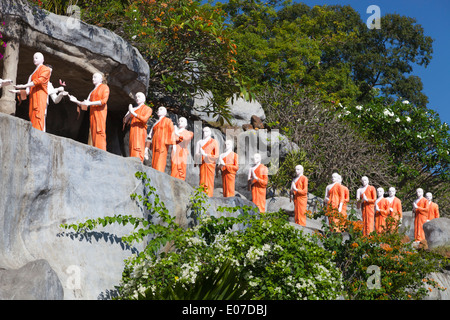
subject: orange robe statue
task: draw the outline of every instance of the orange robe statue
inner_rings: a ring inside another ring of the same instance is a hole
[[[138,116],[132,116],[130,125],[129,142],[129,149],[130,157],[138,157],[143,163],[145,154],[145,147],[147,135],[147,122],[152,114],[152,109],[143,103],[138,109],[134,111]]]
[[[153,126],[152,145],[152,168],[165,173],[165,169],[167,162],[167,158],[169,145],[173,145],[176,144],[174,132],[174,126],[172,120],[164,116]]]
[[[261,164],[254,170],[256,176],[258,177],[258,180],[253,179],[251,183],[252,183],[252,201],[259,209],[261,214],[265,212],[266,200],[266,188],[268,184],[268,169],[265,165]]]
[[[231,151],[228,155],[223,158],[223,162],[226,164],[221,167],[222,174],[223,196],[226,197],[231,197],[235,196],[235,180],[236,174],[239,168],[238,160],[238,156],[235,152]]]
[[[424,197],[422,197],[417,203],[418,208],[412,210],[414,214],[415,212],[414,229],[414,235],[415,241],[420,241],[425,240],[425,234],[423,228],[423,224],[427,221],[429,212],[430,204],[428,200]]]
[[[386,231],[386,219],[390,216],[390,212],[389,208],[390,206],[389,202],[386,198],[382,198],[377,202],[378,210],[375,211],[375,231],[378,233],[382,233]]]
[[[45,117],[47,105],[48,95],[48,84],[51,74],[51,69],[44,65],[40,65],[36,71],[32,74],[30,78],[34,85],[33,87],[30,87],[29,94],[29,116],[31,123],[33,127],[39,130],[44,131],[45,125]]]
[[[206,154],[206,156],[202,156],[201,160],[202,160],[200,167],[200,185],[203,185],[205,189],[205,193],[210,197],[212,197],[214,192],[214,186],[215,170],[216,162],[219,156],[219,145],[216,139],[211,138],[201,147]]]
[[[431,219],[439,218],[440,216],[439,211],[439,207],[437,203],[433,202],[431,202],[428,216],[428,220],[433,220]]]
[[[293,191],[294,205],[294,219],[295,223],[306,227],[306,215],[308,195],[308,180],[306,176],[302,175],[295,181],[295,187],[298,189]]]
[[[390,210],[392,207],[392,211],[390,211],[390,215],[398,222],[402,217],[402,206],[400,198],[394,197],[391,204],[390,202],[389,205]]]
[[[345,196],[344,195],[344,191],[340,183],[336,183],[329,189],[328,196],[329,200],[327,204],[328,212],[328,217],[330,225],[334,224],[335,228],[333,229],[336,231],[340,231],[340,226],[341,224],[340,217],[342,214],[342,209],[340,214],[338,211],[340,203],[344,203]],[[338,217],[333,217],[333,215],[338,215]]]
[[[176,137],[176,147],[172,150],[171,159],[171,176],[182,180],[186,180],[186,175],[187,161],[189,153],[188,147],[193,137],[193,132],[187,130],[183,130],[180,134],[180,137]]]
[[[106,129],[107,107],[107,102],[109,98],[110,90],[107,85],[102,83],[97,86],[91,93],[89,99],[92,102],[97,101],[101,101],[101,105],[90,105],[90,127],[93,146],[106,151]]]
[[[368,235],[372,232],[374,231],[374,205],[376,198],[376,191],[374,187],[370,185],[368,185],[365,191],[361,196],[361,202],[363,199],[363,194],[365,194],[367,198],[368,201],[362,203],[361,206],[362,215],[363,221],[363,233],[364,235]]]

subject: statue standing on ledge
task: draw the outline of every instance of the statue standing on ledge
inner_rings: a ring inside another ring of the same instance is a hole
[[[369,181],[368,177],[364,176],[361,179],[362,187],[357,190],[357,208],[362,210],[363,226],[363,234],[368,235],[374,231],[374,206],[376,198],[376,191],[373,186],[369,185]]]
[[[394,218],[400,225],[402,221],[402,207],[401,200],[395,196],[396,194],[396,190],[394,187],[390,187],[388,193],[389,191],[389,196],[387,199],[389,203],[389,212],[390,216]]]
[[[339,232],[341,223],[340,218],[342,210],[344,203],[344,191],[341,187],[340,182],[339,184],[340,179],[340,175],[336,172],[332,174],[332,183],[326,187],[324,201],[325,205],[326,205],[329,224],[334,226],[333,230]]]
[[[142,162],[144,161],[146,140],[147,134],[147,122],[152,114],[152,109],[145,104],[146,96],[141,92],[137,92],[135,98],[137,106],[133,108],[133,106],[129,103],[128,111],[123,120],[124,126],[127,124],[130,124],[129,142],[129,149],[130,157],[135,157],[139,158]]]
[[[233,150],[233,140],[226,140],[225,145],[225,153],[220,154],[218,162],[219,168],[222,173],[223,197],[231,197],[235,196],[235,180],[236,174],[239,168],[238,160],[238,156]]]
[[[427,194],[426,192],[426,198],[430,203],[430,207],[427,221],[429,221],[440,217],[439,212],[439,208],[438,204],[432,201],[433,200],[433,196],[432,193],[428,192]]]
[[[386,227],[386,220],[389,215],[390,210],[389,209],[389,204],[388,200],[384,197],[384,189],[380,187],[380,188],[377,189],[377,196],[378,196],[375,202],[375,229],[377,233],[381,233],[385,231]]]
[[[190,142],[193,137],[193,132],[186,129],[187,125],[187,119],[184,117],[180,117],[178,121],[178,126],[175,126],[175,136],[176,144],[173,146],[171,158],[171,176],[180,179],[184,181],[186,179],[187,165],[187,161],[189,153],[189,149]]]
[[[260,154],[256,153],[253,158],[254,160],[254,165],[249,169],[248,180],[248,185],[251,190],[252,194],[252,201],[259,209],[261,214],[265,212],[266,200],[266,190],[268,183],[268,168],[261,163],[261,158]]]
[[[196,157],[201,157],[200,174],[200,179],[199,184],[204,186],[206,194],[210,197],[212,197],[214,193],[214,182],[216,161],[217,161],[219,154],[219,145],[217,141],[211,137],[211,130],[208,126],[203,129],[203,139],[197,142],[196,149]]]
[[[93,73],[92,81],[95,87],[90,93],[87,99],[82,102],[73,96],[69,95],[70,100],[78,105],[83,111],[90,107],[90,130],[93,146],[106,151],[106,129],[107,107],[107,102],[109,98],[110,90],[108,86],[103,83],[103,76],[99,73]]]
[[[430,201],[423,197],[423,189],[421,188],[416,189],[417,199],[413,203],[413,213],[415,214],[414,227],[414,234],[415,242],[417,243],[425,239],[425,234],[423,228],[423,224],[427,221],[429,212],[430,205]]]
[[[42,53],[36,52],[33,57],[33,62],[36,67],[34,71],[29,77],[27,83],[22,85],[16,85],[13,87],[17,90],[21,90],[26,89],[29,93],[29,118],[33,127],[44,132],[45,128],[45,117],[48,99],[48,82],[50,81],[51,69],[44,65],[44,57]]]
[[[152,149],[152,168],[162,172],[165,172],[167,161],[168,152],[169,146],[175,144],[174,130],[174,126],[172,120],[167,117],[167,110],[164,106],[159,107],[157,112],[158,120],[153,126],[148,136],[151,141]]]
[[[306,215],[308,195],[308,181],[307,177],[303,175],[304,169],[302,165],[295,166],[296,176],[293,180],[291,186],[291,192],[293,196],[294,204],[294,209],[295,217],[294,219],[295,223],[306,227]]]

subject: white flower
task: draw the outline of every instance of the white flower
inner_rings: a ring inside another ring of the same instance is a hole
[[[422,139],[422,137],[419,133],[417,136],[417,138]]]
[[[409,104],[411,103],[407,100],[402,101],[403,104]]]
[[[357,106],[356,107],[357,110],[361,110],[364,108],[360,105],[359,105]]]
[[[397,117],[395,121],[398,123],[399,121],[400,123],[400,118]]]
[[[411,120],[411,119],[408,115],[406,118],[407,123],[408,122],[412,121]]]

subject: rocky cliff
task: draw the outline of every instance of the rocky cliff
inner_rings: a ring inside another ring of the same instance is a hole
[[[72,223],[86,219],[124,213],[143,217],[143,209],[130,199],[130,193],[143,193],[143,185],[134,177],[137,171],[146,172],[170,213],[176,216],[179,223],[186,227],[190,222],[188,203],[194,190],[189,184],[148,167],[135,158],[124,158],[69,139],[42,132],[32,128],[30,122],[0,113],[0,296],[4,298],[9,295],[5,291],[9,286],[1,280],[6,271],[13,272],[37,261],[45,261],[45,265],[36,269],[36,277],[55,281],[46,292],[40,292],[40,299],[47,297],[54,299],[98,299],[110,297],[120,279],[124,264],[123,260],[135,252],[142,249],[141,244],[131,248],[122,243],[120,237],[132,230],[117,226],[111,226],[83,235],[64,232],[59,226],[63,223]],[[219,198],[218,203],[211,200],[211,214],[218,204],[222,206],[253,205],[248,200],[233,198]],[[47,271],[54,273],[55,277],[47,277]],[[22,297],[29,297],[30,293],[23,293]],[[8,297],[12,298],[22,295],[16,294]]]

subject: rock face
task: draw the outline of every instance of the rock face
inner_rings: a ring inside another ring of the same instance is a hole
[[[18,270],[0,270],[0,300],[59,300],[63,299],[63,288],[57,275],[50,266],[46,260],[37,260],[27,264]]]
[[[30,122],[0,113],[0,195],[0,268],[11,272],[37,260],[44,260],[57,276],[62,285],[64,299],[101,299],[111,297],[114,293],[114,286],[119,284],[125,258],[142,249],[142,244],[130,247],[121,242],[121,237],[133,230],[119,226],[107,226],[85,234],[79,234],[61,229],[59,224],[80,222],[86,219],[123,214],[142,217],[147,213],[134,201],[129,198],[132,193],[143,194],[144,188],[141,182],[135,178],[135,173],[140,170],[147,174],[170,213],[175,216],[179,224],[185,227],[194,223],[188,209],[189,200],[195,190],[187,183],[145,166],[137,158],[124,158],[69,139],[42,132],[32,128]],[[234,205],[237,200],[221,199],[220,206]],[[218,206],[211,201],[211,208]],[[1,289],[8,283],[0,283]],[[53,298],[60,298],[55,293]]]
[[[450,246],[450,219],[446,218],[437,218],[425,223],[423,227],[425,234],[427,240],[428,248],[431,249],[442,246]]]
[[[90,25],[70,17],[57,15],[43,11],[36,7],[30,7],[27,0],[0,0],[0,15],[5,23],[1,31],[7,42],[12,39],[18,41],[19,62],[16,84],[22,84],[28,82],[29,75],[34,71],[35,67],[32,61],[33,54],[38,51],[43,53],[45,59],[44,63],[52,65],[53,69],[51,80],[55,87],[59,87],[59,78],[66,82],[66,90],[81,100],[86,99],[93,88],[92,79],[92,73],[99,72],[104,73],[111,92],[108,102],[107,135],[108,152],[125,155],[127,151],[123,145],[122,118],[128,109],[128,104],[134,102],[130,96],[140,91],[146,93],[149,79],[149,67],[137,49],[133,47],[123,39],[109,30]],[[47,121],[47,132],[87,143],[89,134],[89,120],[86,112],[82,112],[78,119],[75,105],[66,96],[61,103],[55,104],[50,99],[49,103]],[[16,116],[28,120],[28,100],[16,107]],[[2,70],[4,61],[0,59],[0,70]]]

